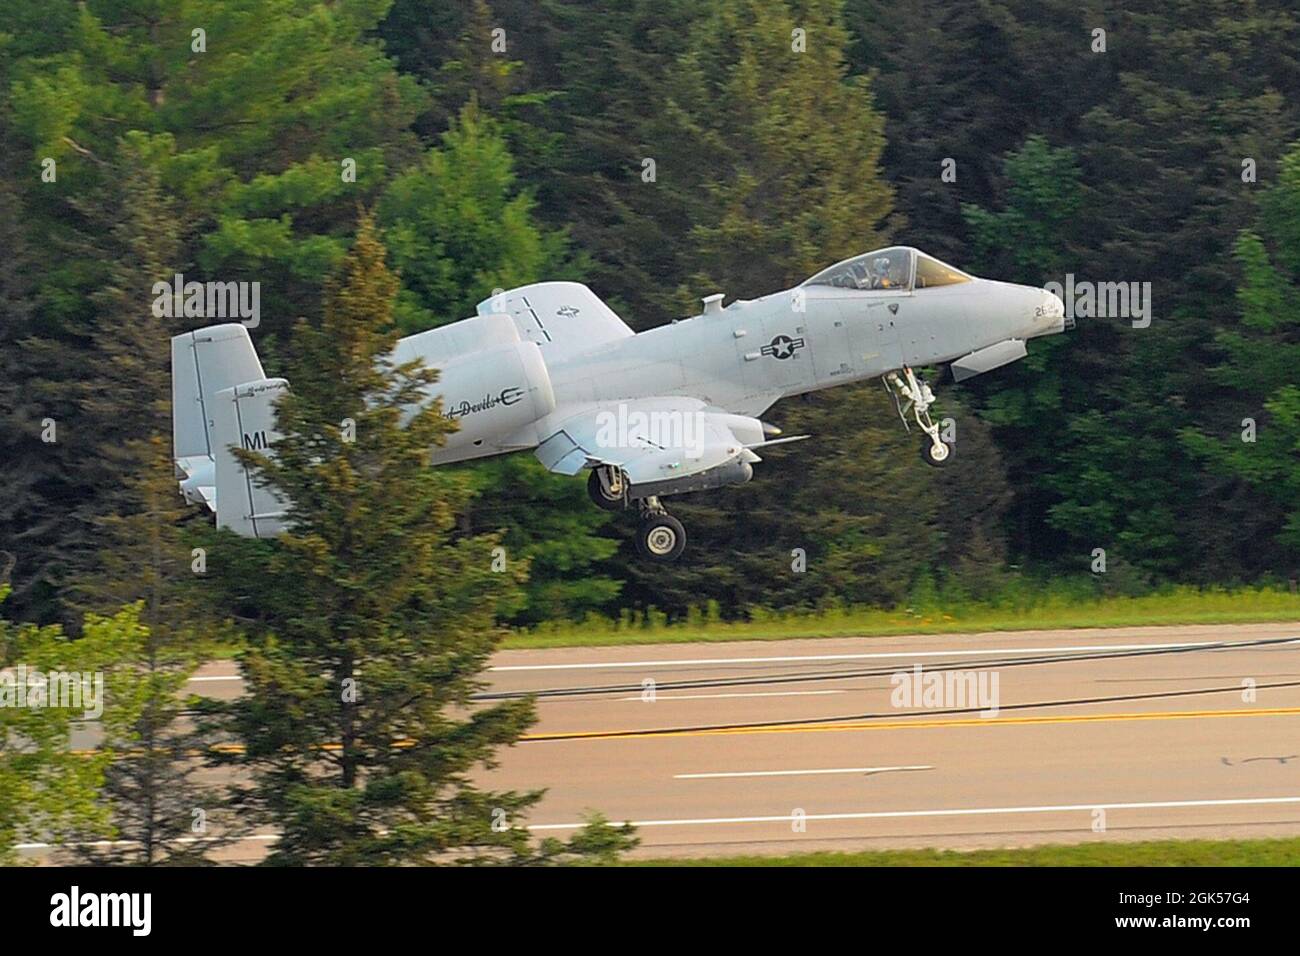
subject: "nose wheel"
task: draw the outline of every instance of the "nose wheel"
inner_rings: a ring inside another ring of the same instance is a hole
[[[885,380],[895,402],[896,408],[906,427],[910,429],[907,418],[910,411],[918,427],[925,436],[921,448],[921,459],[931,467],[945,467],[955,456],[955,445],[940,438],[938,425],[931,419],[930,408],[935,400],[932,389],[925,381],[917,377],[910,367],[904,366],[901,372],[891,372]]]
[[[937,443],[932,443],[928,438],[921,444],[920,454],[923,461],[933,467],[943,467],[950,463],[954,455],[953,444],[940,439]]]

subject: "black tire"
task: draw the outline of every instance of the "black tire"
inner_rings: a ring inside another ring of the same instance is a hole
[[[593,468],[590,472],[587,487],[588,494],[592,501],[600,508],[607,511],[623,511],[625,504],[622,497],[612,498],[607,496],[601,484],[598,470]]]
[[[686,533],[683,525],[674,516],[663,514],[647,517],[638,527],[635,538],[637,549],[642,556],[654,561],[665,562],[675,561],[684,551],[686,544]]]
[[[936,459],[933,454],[933,446],[928,437],[923,443],[920,450],[922,460],[929,466],[939,468],[945,467],[951,463],[955,456],[955,447],[953,443],[941,440],[941,444],[947,449],[947,455],[941,459]]]

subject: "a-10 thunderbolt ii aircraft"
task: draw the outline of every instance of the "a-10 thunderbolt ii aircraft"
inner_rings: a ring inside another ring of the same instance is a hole
[[[923,433],[922,458],[940,467],[955,454],[930,414],[934,392],[913,370],[949,362],[957,382],[1024,357],[1028,338],[1060,332],[1067,326],[1062,301],[1045,289],[976,278],[910,247],[894,247],[857,256],[829,267],[792,289],[723,306],[721,293],[705,297],[700,314],[635,334],[590,288],[574,282],[542,282],[502,292],[479,304],[476,316],[399,340],[393,361],[421,360],[441,373],[429,391],[459,428],[430,453],[433,466],[530,449],[549,471],[571,476],[587,470],[590,497],[602,508],[639,514],[638,549],[651,560],[674,560],[685,548],[685,530],[661,503],[667,496],[747,482],[764,447],[809,436],[777,437],[781,431],[758,418],[782,398],[881,376],[906,427],[909,415]],[[226,323],[173,337],[174,453],[185,498],[215,510],[218,525],[258,538],[275,535],[284,525],[284,505],[230,454],[231,445],[274,452],[274,398],[288,383],[266,378],[244,325]]]

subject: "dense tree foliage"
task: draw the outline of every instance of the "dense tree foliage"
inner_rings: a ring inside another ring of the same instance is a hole
[[[0,616],[0,668],[5,673],[0,685],[0,864],[12,865],[16,859],[15,845],[22,839],[56,839],[108,823],[105,808],[95,799],[112,755],[103,752],[90,758],[72,752],[71,743],[75,722],[93,709],[84,706],[81,711],[65,706],[31,706],[32,700],[48,703],[49,697],[38,698],[31,695],[51,693],[50,672],[64,672],[77,678],[92,673],[104,663],[103,644],[132,625],[133,615],[128,609],[117,619],[96,621],[82,646],[73,651],[58,626],[17,625]],[[10,589],[5,579],[13,562],[9,556],[0,553],[0,605],[9,597]]]
[[[815,442],[772,451],[749,486],[703,495],[680,506],[692,523],[692,548],[673,576],[636,560],[624,521],[590,509],[580,490],[523,459],[469,465],[459,526],[496,535],[532,576],[496,612],[517,624],[653,604],[674,613],[711,600],[737,615],[754,606],[903,601],[914,587],[959,573],[986,589],[1010,563],[1046,574],[1082,567],[1093,547],[1105,547],[1141,581],[1222,582],[1296,575],[1291,337],[1293,163],[1282,159],[1300,133],[1300,20],[1285,0],[1131,3],[1122,11],[1061,0],[719,0],[632,0],[615,10],[596,0],[347,0],[184,0],[93,0],[77,5],[5,0],[0,38],[0,243],[0,481],[0,544],[14,554],[12,614],[78,626],[70,584],[93,571],[101,518],[127,512],[128,441],[156,433],[165,414],[165,336],[206,320],[152,316],[149,285],[170,273],[262,283],[259,351],[276,371],[304,364],[287,332],[297,316],[319,317],[322,282],[350,245],[357,204],[374,205],[397,283],[394,324],[407,332],[456,321],[495,289],[550,277],[585,280],[638,330],[693,311],[703,294],[751,297],[780,288],[855,250],[906,241],[981,274],[1023,282],[1079,280],[1152,283],[1151,325],[1098,315],[1061,338],[1032,343],[1029,360],[939,395],[986,465],[967,482],[920,470],[873,388],[833,393],[768,413],[781,426],[814,432]],[[790,572],[791,549],[806,548],[810,572]],[[1239,441],[1245,418],[1257,420],[1257,441]]]
[[[297,0],[188,0],[184,3],[137,0],[55,5],[49,18],[39,14],[47,5],[10,0],[2,6],[5,37],[3,130],[7,181],[17,183],[27,248],[42,259],[23,280],[29,303],[18,327],[0,333],[23,350],[21,412],[3,441],[21,452],[0,462],[0,481],[28,488],[23,515],[7,519],[0,537],[32,541],[16,548],[15,599],[24,612],[73,622],[58,599],[61,585],[83,569],[82,559],[95,548],[86,531],[96,516],[112,512],[122,469],[101,426],[120,414],[123,429],[163,398],[148,380],[131,389],[86,390],[67,386],[95,368],[122,386],[128,369],[112,372],[101,347],[116,336],[121,357],[135,335],[150,341],[138,360],[166,370],[167,347],[150,324],[153,282],[179,271],[192,279],[259,282],[265,333],[283,332],[296,315],[314,311],[322,277],[341,254],[357,200],[378,191],[391,169],[407,166],[419,145],[409,126],[425,102],[416,80],[399,75],[371,33],[388,6],[381,2],[326,3]],[[41,422],[55,421],[58,440],[42,440]],[[343,175],[346,160],[355,161],[355,182]]]
[[[201,781],[203,751],[217,741],[191,717],[188,682],[200,665],[212,656],[225,629],[203,600],[199,583],[206,572],[206,552],[188,547],[186,529],[194,516],[177,496],[168,440],[157,434],[150,439],[129,441],[124,450],[135,460],[123,487],[121,512],[98,519],[101,541],[94,572],[80,579],[74,600],[93,614],[88,630],[113,625],[111,652],[104,656],[105,701],[96,750],[113,758],[106,766],[98,800],[109,816],[113,841],[101,841],[102,833],[87,829],[75,847],[76,856],[94,864],[174,865],[199,863],[217,844],[210,827],[220,818],[218,789]]]
[[[1300,551],[1300,469],[1295,461],[1300,450],[1300,275],[1300,155],[1299,146],[1284,156],[1278,181],[1263,197],[1256,229],[1242,232],[1235,250],[1243,275],[1238,294],[1242,315],[1240,325],[1224,329],[1218,337],[1224,361],[1212,371],[1217,382],[1230,390],[1232,414],[1210,424],[1208,435],[1189,431],[1184,436],[1189,447],[1244,484],[1260,513],[1272,518],[1280,508],[1286,517],[1280,527],[1271,520],[1262,530],[1274,532],[1277,542],[1293,555]]]

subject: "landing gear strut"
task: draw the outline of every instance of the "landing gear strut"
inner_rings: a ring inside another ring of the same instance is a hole
[[[676,560],[685,549],[686,537],[684,526],[664,509],[656,495],[636,501],[642,515],[635,539],[638,552],[651,560],[669,562]]]
[[[589,497],[598,507],[608,511],[622,511],[626,506],[626,483],[621,469],[611,466],[603,465],[591,469],[587,486]]]
[[[620,511],[636,506],[641,521],[635,536],[636,548],[642,556],[654,561],[669,562],[676,560],[684,551],[686,543],[686,532],[680,521],[668,513],[657,496],[630,498],[630,486],[622,470],[616,466],[600,465],[590,471],[587,486],[589,497],[599,507],[608,511]]]
[[[903,366],[902,373],[892,372],[886,377],[886,384],[890,387],[899,415],[907,428],[907,412],[912,411],[917,425],[926,437],[921,448],[921,459],[933,467],[943,467],[951,461],[955,453],[953,444],[939,438],[939,426],[932,420],[929,410],[935,399],[930,386],[918,377],[909,366]]]

